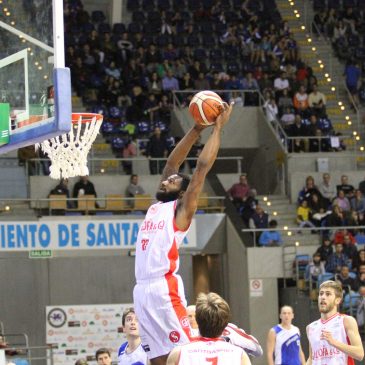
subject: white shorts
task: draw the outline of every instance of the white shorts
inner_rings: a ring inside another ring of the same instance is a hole
[[[147,354],[148,358],[152,359],[163,355],[167,355],[174,347],[190,342],[190,327],[186,311],[186,301],[184,293],[183,283],[181,277],[177,275],[171,275],[167,278],[162,278],[138,282],[134,289],[134,306],[136,314],[138,318],[142,345]]]

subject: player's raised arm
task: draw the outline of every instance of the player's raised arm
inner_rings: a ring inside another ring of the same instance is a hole
[[[161,182],[165,180],[168,177],[174,174],[178,173],[180,167],[185,160],[192,147],[199,137],[201,133],[206,127],[201,125],[195,124],[179,142],[176,146],[171,153],[168,158],[161,177]]]
[[[348,316],[347,315],[344,319],[344,325],[350,344],[346,344],[337,340],[333,338],[331,332],[325,331],[322,332],[321,339],[327,341],[331,345],[335,347],[339,350],[345,353],[349,356],[359,361],[361,361],[364,357],[364,350],[359,332],[357,323],[354,317]]]
[[[198,158],[196,168],[194,172],[190,183],[182,199],[182,201],[178,208],[176,216],[176,224],[179,229],[183,230],[188,227],[196,211],[198,202],[198,197],[203,187],[205,178],[216,159],[220,147],[221,133],[224,126],[229,120],[232,111],[233,103],[229,106],[225,103],[225,110],[217,118],[210,136],[201,153]]]

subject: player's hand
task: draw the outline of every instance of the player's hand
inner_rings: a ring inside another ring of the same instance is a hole
[[[217,117],[215,122],[215,126],[220,129],[228,122],[233,108],[234,103],[232,101],[229,105],[226,103],[223,104],[223,108],[224,108],[223,112]]]
[[[332,336],[332,333],[328,331],[323,330],[321,333],[321,335],[320,339],[323,340],[327,341],[330,345],[334,345],[335,340]]]

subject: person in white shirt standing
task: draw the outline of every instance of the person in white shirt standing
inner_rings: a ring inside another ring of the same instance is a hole
[[[338,307],[342,301],[343,293],[341,284],[330,280],[322,283],[319,288],[318,305],[321,316],[319,320],[313,322],[307,326],[307,336],[309,340],[309,357],[307,361],[307,365],[350,365],[354,364],[354,359],[361,361],[364,357],[364,351],[356,320],[351,316],[343,315],[338,312]]]
[[[196,306],[196,319],[198,324],[200,335],[197,340],[189,344],[176,347],[171,352],[167,360],[167,365],[184,365],[207,364],[217,365],[218,364],[243,365],[250,365],[251,363],[247,355],[244,350],[225,341],[220,337],[228,324],[230,313],[230,309],[228,303],[216,293],[210,293],[206,294],[200,293],[197,299]]]
[[[123,334],[124,332],[128,341],[121,345],[118,351],[118,365],[149,365],[146,352],[144,350],[141,343],[141,339],[139,335],[139,329],[138,320],[135,314],[133,307],[126,309],[123,313],[122,318]]]

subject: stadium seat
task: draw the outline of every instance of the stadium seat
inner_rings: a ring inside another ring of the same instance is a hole
[[[115,23],[112,30],[114,35],[119,35],[126,32],[126,28],[124,24],[125,23]]]
[[[198,48],[194,50],[194,58],[197,60],[205,60],[207,56],[206,52],[204,48]]]
[[[158,8],[163,11],[168,11],[166,10],[170,9],[171,5],[169,0],[158,0],[157,3]]]
[[[340,0],[328,0],[328,6],[327,4],[328,9],[339,9],[340,7]]]
[[[210,60],[213,62],[221,62],[223,59],[223,53],[221,49],[219,48],[215,49],[210,50]]]
[[[157,46],[163,48],[167,46],[167,44],[171,42],[171,39],[169,35],[165,34],[160,34],[162,35],[157,36],[156,41]]]
[[[133,11],[139,9],[140,7],[140,0],[127,0],[127,8],[129,11]]]
[[[98,27],[98,32],[102,34],[103,33],[109,33],[111,32],[111,28],[110,24],[106,23],[100,23]]]
[[[217,22],[215,25],[215,31],[218,36],[219,36],[223,35],[226,31],[227,29],[227,25],[220,22]]]
[[[202,1],[203,7],[206,10],[210,10],[214,4],[216,2],[213,0],[204,0]]]
[[[155,5],[154,0],[143,0],[142,3],[142,8],[146,11],[151,11],[155,9]]]
[[[188,43],[190,47],[196,47],[200,46],[200,39],[198,35],[196,34],[189,34],[187,38],[187,45]]]
[[[157,128],[155,127],[161,128],[159,129],[163,132],[167,132],[168,131],[168,127],[165,122],[161,121],[158,121],[154,123],[154,127],[152,128]]]
[[[142,25],[138,23],[134,22],[131,22],[128,26],[128,32],[133,34],[142,32]]]
[[[111,144],[112,150],[115,152],[121,152],[121,151],[124,147],[126,143],[125,144],[125,140],[119,137],[116,137],[112,139]]]
[[[94,24],[90,23],[86,23],[82,25],[82,32],[87,33],[87,34],[94,30],[95,30],[95,28]]]
[[[148,134],[151,132],[151,128],[150,123],[143,121],[137,123],[137,132],[139,135]]]
[[[318,277],[317,285],[318,289],[320,285],[325,281],[329,280],[333,280],[334,278],[334,274],[330,273],[323,273],[325,274],[320,274]]]
[[[210,71],[213,72],[222,72],[224,69],[221,63],[217,62],[211,62],[210,67]]]
[[[355,292],[351,292],[347,294],[346,293],[343,299],[342,308],[345,312],[351,315],[356,314],[356,310],[358,303],[360,299],[360,294]]]
[[[132,13],[132,21],[135,22],[141,22],[143,23],[146,19],[145,13],[141,10],[137,10]]]
[[[201,5],[201,1],[197,0],[188,0],[188,9],[192,12],[196,12],[194,11],[198,10]]]
[[[203,34],[202,39],[202,43],[204,47],[209,48],[213,48],[215,47],[217,43],[216,41],[216,37],[214,37],[214,34]]]
[[[104,21],[105,21],[106,18],[103,12],[99,10],[94,10],[96,11],[92,11],[91,16],[92,21],[95,23],[100,23]]]
[[[321,0],[313,0],[313,9],[316,11],[320,11],[325,10],[326,6],[325,1]]]
[[[180,35],[178,31],[177,33],[173,38],[173,42],[174,46],[179,47],[184,47],[186,43],[185,38],[181,33]]]
[[[202,22],[200,25],[200,31],[205,34],[210,34],[208,35],[212,36],[214,30],[213,28],[213,24],[210,22]]]
[[[240,68],[238,63],[234,61],[230,61],[232,62],[227,62],[227,64],[226,69],[228,74],[231,74],[238,75],[240,71]]]

